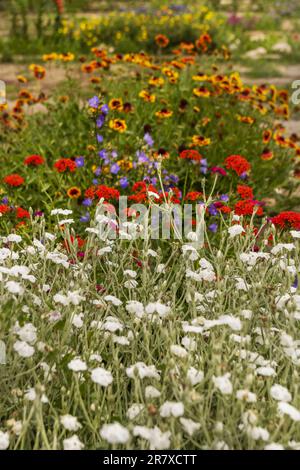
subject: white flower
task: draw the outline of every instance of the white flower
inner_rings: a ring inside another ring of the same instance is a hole
[[[91,378],[93,382],[98,384],[104,387],[106,387],[112,383],[113,382],[113,378],[111,372],[106,370],[101,367],[100,367],[93,369],[91,372]]]
[[[228,395],[232,393],[233,389],[232,382],[231,384],[230,377],[230,373],[226,373],[225,375],[216,377],[214,375],[213,378],[213,382],[216,388],[218,388],[221,393],[225,395]]]
[[[37,337],[36,333],[37,331],[36,327],[31,323],[26,324],[22,327],[19,326],[18,322],[17,322],[14,328],[14,332],[19,336],[20,340],[33,344],[36,341]]]
[[[10,293],[14,294],[21,295],[24,293],[24,289],[22,285],[21,287],[21,284],[15,281],[7,281],[5,285],[5,287]]]
[[[106,295],[104,298],[105,301],[110,302],[114,305],[117,306],[118,306],[122,305],[122,301],[116,297],[112,295]]]
[[[170,431],[162,432],[157,426],[153,428],[148,428],[144,426],[135,426],[133,429],[134,436],[138,436],[148,441],[150,446],[150,450],[167,450],[170,446],[170,439],[171,433]]]
[[[272,367],[268,366],[263,366],[256,369],[256,373],[259,375],[265,376],[267,377],[274,376],[276,375],[276,371]]]
[[[82,450],[84,447],[84,445],[80,440],[77,435],[74,435],[71,437],[63,440],[63,446],[64,450]]]
[[[289,391],[284,387],[279,384],[275,384],[271,387],[270,391],[271,397],[278,401],[285,402],[290,402],[292,399],[292,397]]]
[[[9,436],[8,432],[4,432],[0,430],[0,450],[6,450],[9,446]]]
[[[190,367],[188,370],[187,374],[187,378],[189,381],[193,386],[198,384],[203,381],[204,376],[204,372],[193,367]]]
[[[237,225],[237,224],[228,228],[228,231],[230,238],[233,238],[245,232],[244,228],[240,225]]]
[[[16,234],[9,234],[7,237],[7,242],[11,242],[20,243],[22,241],[22,237]]]
[[[64,428],[69,431],[75,431],[79,430],[82,426],[78,421],[77,417],[72,416],[72,415],[67,414],[60,417],[60,421]]]
[[[100,431],[100,434],[103,439],[112,444],[125,444],[130,438],[130,434],[126,427],[123,426],[117,422],[115,422],[115,423],[103,425]]]
[[[130,420],[134,420],[143,410],[144,409],[144,405],[143,404],[133,403],[128,409],[126,414],[127,416]]]
[[[146,377],[153,378],[158,380],[161,378],[160,377],[159,373],[154,365],[147,366],[145,363],[141,362],[137,362],[137,363],[133,365],[130,367],[126,368],[126,373],[129,378],[133,378],[137,375],[138,377],[142,379]]]
[[[72,224],[74,223],[74,219],[68,218],[70,219],[64,219],[59,221],[59,226],[62,226],[68,224]]]
[[[167,401],[160,407],[160,416],[163,417],[172,417],[170,416],[177,417],[182,416],[184,413],[184,407],[183,403],[179,402],[175,402]]]
[[[160,317],[164,317],[168,315],[169,314],[171,310],[170,307],[160,303],[161,302],[154,302],[148,304],[145,309],[146,313],[151,315],[157,313]]]
[[[19,355],[20,356],[26,358],[31,357],[34,353],[35,352],[34,347],[31,346],[24,341],[16,341],[13,346],[13,348]]]
[[[124,287],[128,289],[133,289],[137,287],[138,286],[138,282],[135,280],[133,279],[131,279],[124,282]]]
[[[132,270],[127,269],[127,270],[124,271],[124,275],[126,275],[132,278],[133,279],[135,279],[137,275],[137,272]]]
[[[87,366],[86,363],[79,358],[73,358],[68,364],[68,368],[73,371],[76,372],[84,371],[87,370]]]
[[[271,251],[271,253],[275,255],[279,253],[284,250],[291,251],[294,249],[295,249],[295,245],[292,243],[287,244],[281,243],[279,243],[273,247]]]
[[[254,440],[259,440],[268,441],[270,436],[268,431],[265,429],[261,427],[248,427],[247,429],[247,433],[249,437],[250,437]]]
[[[83,313],[79,313],[81,314],[74,314],[73,318],[72,319],[72,325],[76,327],[77,328],[81,328],[83,325]]]
[[[273,451],[284,450],[284,448],[281,444],[275,443],[269,443],[271,444],[267,444],[264,448],[264,450],[265,450]]]
[[[294,230],[290,231],[291,236],[294,238],[299,239],[300,237],[300,231],[297,231]]]
[[[68,209],[55,209],[51,211],[51,215],[62,215],[66,216],[72,214],[73,211]]]
[[[292,420],[297,422],[300,421],[300,411],[298,410],[293,406],[285,402],[279,402],[278,405],[278,410],[281,414],[285,414],[289,416]]]
[[[159,390],[152,386],[147,386],[145,389],[145,397],[148,398],[156,398],[160,397],[161,394]]]
[[[236,398],[243,401],[250,403],[254,403],[257,401],[257,397],[255,393],[251,392],[248,390],[238,390],[236,394]]]
[[[126,309],[128,313],[136,315],[138,318],[142,318],[143,317],[145,313],[143,304],[141,302],[135,301],[128,301],[126,305]]]
[[[193,435],[196,431],[200,429],[200,424],[195,422],[192,420],[181,417],[179,420],[183,427],[185,431],[189,436],[193,436]]]
[[[185,348],[182,347],[178,345],[171,345],[170,349],[171,353],[178,357],[183,358],[187,357],[188,355],[188,353]]]

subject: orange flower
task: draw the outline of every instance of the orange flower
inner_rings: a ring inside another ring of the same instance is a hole
[[[192,141],[193,145],[202,147],[203,146],[207,146],[211,144],[211,140],[210,138],[206,138],[202,136],[196,135],[195,134],[192,138]]]
[[[261,156],[261,159],[265,161],[272,160],[274,157],[274,153],[268,149],[264,149]]]
[[[123,103],[121,98],[113,98],[115,99],[111,99],[109,103],[109,108],[112,110],[122,111],[123,107]]]
[[[154,94],[150,94],[147,90],[143,90],[139,93],[139,97],[143,99],[146,102],[154,103],[156,99],[156,96]]]
[[[81,192],[80,188],[76,187],[72,187],[68,189],[67,193],[68,197],[72,199],[76,199],[80,197],[81,196]]]
[[[109,120],[109,127],[114,130],[120,133],[124,133],[126,131],[127,127],[127,126],[124,120],[119,119]]]
[[[163,48],[167,47],[170,41],[169,40],[166,36],[162,34],[159,34],[155,36],[155,41],[158,46]]]
[[[163,119],[171,117],[173,113],[174,112],[165,108],[161,109],[161,110],[156,112],[155,114],[157,118]]]
[[[32,71],[36,79],[41,80],[45,78],[46,74],[46,69],[40,65],[32,64],[29,66],[29,70]]]
[[[198,97],[202,97],[207,98],[211,96],[211,92],[206,88],[204,87],[193,88],[193,94]]]

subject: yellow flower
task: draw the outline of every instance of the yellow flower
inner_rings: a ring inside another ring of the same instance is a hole
[[[114,130],[120,133],[124,133],[126,131],[127,127],[127,126],[124,120],[120,119],[114,119],[109,121],[109,127]]]
[[[72,199],[76,199],[80,197],[81,196],[81,192],[80,188],[79,188],[75,186],[70,188],[69,188],[67,192],[68,197]]]
[[[154,103],[156,99],[156,96],[154,94],[150,94],[147,90],[143,90],[139,93],[139,97],[143,99],[146,102]]]

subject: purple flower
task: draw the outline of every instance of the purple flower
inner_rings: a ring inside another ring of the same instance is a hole
[[[103,141],[103,136],[99,134],[97,134],[97,141],[98,143],[102,143]]]
[[[215,216],[219,213],[218,212],[215,206],[213,205],[215,204],[211,204],[209,207],[209,211],[210,215]]]
[[[154,141],[149,133],[146,133],[144,136],[144,140],[149,147],[152,147],[154,143]]]
[[[92,181],[93,185],[97,185],[98,183],[98,179],[93,179]]]
[[[93,201],[92,200],[91,198],[86,198],[82,201],[82,205],[87,207],[91,206]]]
[[[117,158],[118,156],[118,154],[116,150],[113,150],[111,153],[112,158]]]
[[[116,163],[114,163],[110,168],[110,172],[115,175],[120,171],[120,166]]]
[[[8,197],[6,196],[2,198],[2,203],[5,205],[7,205],[9,201]]]
[[[292,286],[292,287],[296,289],[298,288],[298,278],[296,275],[293,283]]]
[[[150,180],[152,185],[155,186],[156,186],[157,182],[157,178],[156,177],[152,177]]]
[[[149,159],[143,151],[137,151],[136,154],[138,158],[138,162],[141,163],[146,163],[150,160]]]
[[[202,174],[207,174],[208,170],[209,169],[205,166],[201,166],[200,170]]]
[[[96,122],[97,127],[100,128],[102,127],[105,121],[105,119],[104,114],[103,116],[102,114],[98,116]]]
[[[90,221],[90,215],[87,211],[86,214],[80,217],[80,221],[86,223]]]
[[[126,189],[124,188],[128,187],[129,183],[127,177],[122,177],[119,182],[120,182],[120,186],[122,189]]]
[[[97,109],[100,103],[99,97],[95,96],[93,97],[89,100],[88,101],[89,106],[92,108]]]
[[[77,157],[75,159],[76,167],[78,167],[79,168],[84,166],[84,157],[82,156]]]
[[[36,211],[36,213],[35,211],[33,215],[36,217],[40,217],[43,216],[43,212],[41,211]]]
[[[176,175],[172,174],[170,175],[170,179],[173,183],[177,184],[179,180],[179,177]]]
[[[240,175],[240,179],[245,180],[248,178],[248,174],[245,172],[244,172]]]
[[[207,167],[208,166],[207,159],[201,159],[201,166]]]
[[[105,149],[102,149],[98,154],[100,158],[105,159],[107,158],[107,154]]]
[[[215,223],[214,223],[210,225],[209,224],[208,228],[211,232],[216,233],[218,229],[218,225]]]
[[[101,112],[105,115],[107,115],[109,111],[109,108],[107,104],[104,104],[101,108]]]
[[[99,167],[98,166],[94,172],[95,176],[100,176],[101,172],[101,168]]]
[[[220,200],[224,202],[228,202],[229,198],[230,197],[226,194],[222,194],[220,197]]]

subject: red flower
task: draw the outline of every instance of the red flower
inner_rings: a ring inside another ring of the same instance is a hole
[[[21,207],[17,207],[16,210],[16,217],[20,219],[26,218],[30,218],[30,216],[29,212]]]
[[[4,214],[10,211],[10,207],[6,205],[0,205],[0,214]]]
[[[188,201],[195,201],[202,197],[203,194],[201,192],[195,191],[190,191],[192,192],[187,193],[185,197],[185,200]]]
[[[24,182],[24,178],[17,174],[10,174],[12,175],[8,175],[4,178],[4,182],[10,186],[16,187],[21,186]]]
[[[67,158],[63,158],[55,162],[54,166],[60,174],[68,170],[73,173],[76,169],[76,163],[72,160]]]
[[[258,206],[257,201],[243,200],[237,202],[234,210],[236,215],[252,215],[255,208],[257,208],[256,213],[256,215],[261,216],[263,215],[263,211],[262,207]]]
[[[291,211],[284,211],[271,219],[271,220],[273,224],[282,228],[289,228],[291,227],[297,230],[300,230],[300,213],[295,212]]]
[[[118,200],[120,196],[120,194],[118,190],[109,187],[104,185],[99,185],[101,186],[98,186],[95,192],[99,199],[103,198],[106,200]]]
[[[85,240],[84,240],[78,236],[77,235],[75,239],[73,236],[70,236],[70,240],[72,245],[74,245],[75,241],[77,242],[77,246],[78,248],[82,248],[84,246],[85,242]],[[64,245],[68,252],[70,252],[70,246],[68,241],[66,239],[64,242]]]
[[[253,199],[253,192],[252,188],[246,185],[238,185],[237,187],[237,191],[239,195],[240,195],[242,199]]]
[[[38,166],[43,164],[44,163],[44,159],[42,156],[38,155],[31,155],[27,157],[26,157],[24,161],[24,163],[25,165]]]
[[[251,167],[250,163],[243,157],[239,155],[234,155],[227,157],[225,160],[225,165],[227,169],[231,169],[236,172],[237,175],[239,176],[250,171]]]
[[[187,159],[195,161],[201,161],[202,159],[202,157],[197,150],[189,149],[191,150],[184,150],[181,152],[179,157],[183,159]]]

